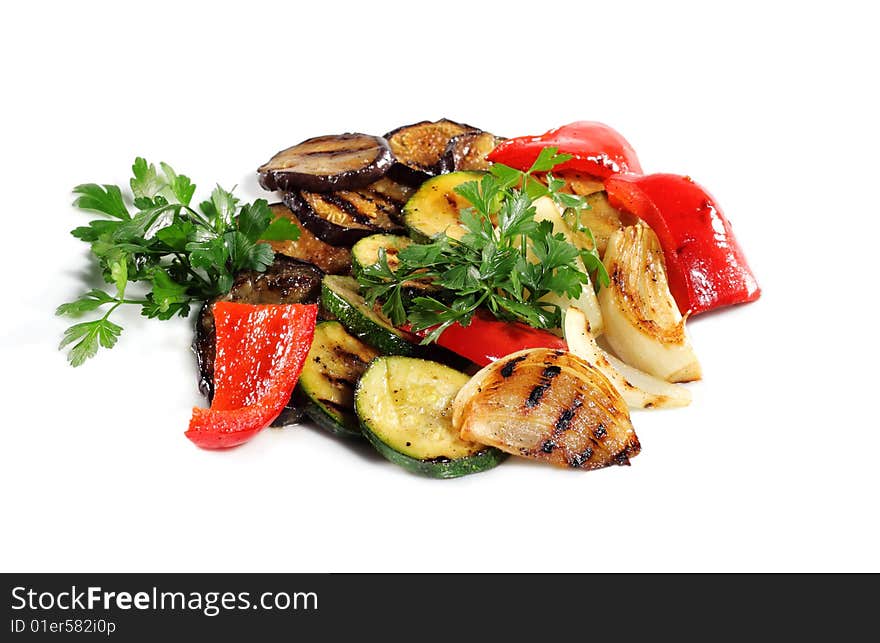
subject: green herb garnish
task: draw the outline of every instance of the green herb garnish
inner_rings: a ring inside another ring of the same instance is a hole
[[[578,231],[593,235],[580,222],[581,213],[590,207],[584,197],[560,192],[566,183],[549,173],[554,167],[570,159],[570,155],[557,153],[557,147],[544,148],[528,172],[523,172],[501,164],[494,164],[481,181],[465,182],[455,190],[472,205],[461,212],[461,222],[467,231],[460,241],[440,232],[429,244],[408,246],[398,253],[399,264],[394,271],[389,267],[384,250],[380,250],[378,263],[364,269],[358,277],[364,295],[369,303],[382,302],[382,311],[396,326],[409,322],[415,331],[437,326],[424,339],[425,343],[433,341],[452,323],[467,326],[478,308],[485,307],[499,319],[521,321],[538,328],[555,328],[561,325],[561,307],[541,299],[551,293],[576,300],[591,278],[578,267],[577,258],[581,259],[588,272],[596,272],[596,287],[609,284],[608,276],[596,250],[577,249],[562,233],[554,233],[552,222],[535,220],[535,200],[544,196],[552,198]],[[427,281],[445,290],[448,297],[419,296],[410,301],[404,296],[405,285],[413,280]],[[546,172],[546,185],[531,175],[537,172]]]
[[[262,240],[297,240],[299,229],[286,218],[273,217],[266,200],[259,199],[250,204],[242,204],[231,192],[217,186],[208,198],[196,208],[190,206],[196,187],[187,176],[177,174],[168,164],[160,163],[161,172],[141,157],[133,163],[129,196],[116,185],[83,184],[74,188],[76,207],[106,215],[72,231],[73,236],[89,244],[106,282],[114,287],[116,293],[94,288],[73,302],[62,304],[55,312],[59,315],[76,316],[108,307],[101,318],[73,325],[65,332],[60,348],[69,346],[68,361],[76,367],[97,353],[99,347],[113,348],[123,328],[108,319],[121,305],[138,305],[145,317],[166,320],[176,315],[186,318],[193,303],[209,300],[230,290],[235,272],[246,269],[264,271],[274,258],[274,251]],[[146,287],[142,295],[130,298],[126,292],[128,284],[141,281]],[[135,212],[131,214],[128,203],[133,205]]]

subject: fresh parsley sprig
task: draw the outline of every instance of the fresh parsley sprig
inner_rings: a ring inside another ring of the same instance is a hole
[[[236,272],[245,269],[264,271],[275,257],[266,240],[297,240],[300,231],[289,219],[273,216],[265,199],[259,199],[250,204],[242,204],[233,194],[218,185],[197,208],[191,206],[196,187],[188,177],[177,173],[167,163],[160,163],[160,170],[139,156],[133,164],[129,195],[116,185],[83,184],[74,188],[76,208],[106,215],[73,230],[72,235],[90,245],[92,255],[112,290],[92,289],[74,301],[58,306],[56,315],[77,316],[107,307],[100,318],[71,326],[64,334],[60,348],[70,347],[67,360],[76,367],[96,354],[99,348],[113,348],[123,328],[108,319],[122,305],[138,305],[145,317],[166,320],[176,315],[187,317],[194,302],[209,300],[230,290]],[[145,291],[141,297],[127,297],[128,284],[141,281]]]
[[[423,342],[433,342],[450,324],[457,323],[467,326],[478,308],[485,307],[500,319],[521,321],[538,328],[552,328],[561,325],[561,307],[542,299],[550,293],[576,299],[591,278],[579,268],[577,258],[581,259],[588,272],[596,273],[596,286],[608,284],[608,276],[593,243],[591,249],[578,249],[561,233],[554,233],[551,221],[535,221],[535,200],[545,196],[551,197],[578,226],[577,230],[593,235],[580,222],[581,213],[590,207],[583,197],[561,192],[566,182],[553,176],[550,170],[572,157],[548,146],[541,153],[526,173],[501,164],[494,164],[481,180],[462,183],[455,191],[472,205],[461,212],[461,222],[467,233],[459,240],[440,232],[428,245],[413,244],[399,251],[397,269],[390,269],[384,250],[380,250],[378,263],[365,268],[358,277],[363,293],[369,303],[381,302],[382,311],[397,326],[408,322],[416,331],[434,327]],[[430,284],[438,293],[408,299],[405,292],[414,280]],[[534,173],[546,173],[545,183],[534,177]]]

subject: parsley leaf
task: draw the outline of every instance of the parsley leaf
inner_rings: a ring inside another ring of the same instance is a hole
[[[167,186],[167,182],[159,176],[154,165],[149,163],[142,157],[137,157],[134,162],[132,169],[133,176],[130,180],[130,187],[134,197],[142,197],[151,198],[157,195],[161,190]]]
[[[290,219],[280,216],[273,220],[260,236],[260,240],[269,241],[295,241],[299,239],[300,229]]]
[[[565,211],[578,215],[590,206],[583,197],[562,193],[566,182],[549,174],[552,169],[570,159],[570,155],[557,153],[557,148],[549,147],[541,151],[531,168],[525,172],[500,164],[494,164],[481,180],[464,182],[455,188],[456,193],[471,204],[460,212],[460,221],[466,233],[458,240],[439,233],[429,244],[407,246],[398,253],[396,270],[390,270],[384,251],[380,249],[377,264],[363,268],[358,277],[362,292],[369,303],[381,302],[383,313],[397,325],[409,322],[414,330],[430,329],[422,343],[434,341],[452,323],[469,324],[476,310],[483,306],[499,319],[521,321],[539,328],[552,328],[561,326],[561,306],[545,299],[550,294],[576,300],[591,279],[582,269],[597,273],[597,283],[607,284],[607,277],[593,242],[593,250],[582,250],[574,246],[562,232],[554,232],[552,221],[536,221],[535,200],[549,196]],[[404,284],[414,279],[428,282],[438,289],[437,296],[404,297]],[[532,176],[533,172],[547,173],[542,182]]]
[[[86,312],[93,311],[105,304],[115,302],[115,298],[98,289],[92,289],[74,301],[60,305],[56,310],[56,315],[63,316],[78,316]]]
[[[176,315],[187,316],[194,302],[210,300],[230,290],[238,270],[264,271],[274,261],[274,253],[265,240],[297,239],[300,230],[289,220],[279,217],[274,219],[266,201],[260,198],[251,204],[241,204],[238,198],[218,185],[197,210],[190,206],[196,187],[188,177],[177,173],[168,163],[160,163],[161,172],[144,158],[138,157],[133,164],[128,196],[116,185],[83,184],[74,188],[77,208],[103,214],[111,218],[94,220],[73,230],[72,235],[90,245],[91,254],[112,290],[92,289],[75,300],[58,306],[56,315],[79,316],[107,306],[103,317],[71,326],[64,335],[60,348],[69,348],[68,361],[77,367],[97,353],[99,348],[111,348],[123,329],[108,319],[120,305],[137,305],[145,317],[166,320]],[[139,282],[140,295],[133,297],[126,293],[134,282]],[[126,206],[127,198],[137,210],[132,214]]]
[[[104,317],[97,320],[77,324],[67,329],[59,346],[60,350],[76,342],[68,354],[68,360],[72,366],[79,366],[97,353],[99,346],[109,349],[113,347],[122,331],[121,327],[111,322]]]
[[[117,219],[125,220],[131,218],[123,200],[120,188],[114,185],[82,184],[74,187],[73,192],[80,195],[74,202],[75,206],[81,209],[101,212]]]

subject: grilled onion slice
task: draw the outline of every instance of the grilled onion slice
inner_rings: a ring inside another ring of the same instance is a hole
[[[460,431],[462,439],[492,446],[509,453],[561,466],[590,470],[617,464],[626,465],[641,449],[631,423],[626,404],[616,389],[600,371],[572,353],[543,348],[516,352],[483,368],[460,390],[453,404],[453,426]]]
[[[627,227],[612,234],[603,260],[611,280],[610,286],[601,290],[598,297],[605,328],[605,336],[612,349],[623,361],[647,373],[671,382],[681,382],[701,379],[701,368],[685,330],[685,323],[669,290],[663,255],[658,239],[651,229],[641,224]]]
[[[580,295],[577,300],[572,300],[554,293],[550,293],[542,298],[542,301],[546,301],[557,305],[563,310],[572,305],[582,310],[587,317],[595,335],[602,334],[604,327],[600,306],[592,283],[589,282],[583,285]],[[536,200],[534,204],[536,212],[535,221],[550,221],[553,225],[553,234],[562,233],[568,241],[577,247],[577,242],[574,238],[572,230],[564,220],[553,200],[545,196]],[[586,274],[587,271],[581,259],[577,258],[575,263],[580,271]],[[530,255],[533,261],[537,261],[534,257]]]
[[[665,381],[627,365],[600,348],[590,330],[590,325],[582,311],[570,306],[565,315],[564,326],[564,335],[570,351],[594,366],[604,374],[620,393],[630,408],[670,408],[686,406],[691,402],[691,392],[682,386]]]
[[[321,192],[362,188],[384,176],[393,163],[393,156],[386,140],[380,137],[357,133],[348,133],[340,135],[329,135],[312,138],[279,152],[258,169],[261,184],[265,189],[290,191],[300,189]]]

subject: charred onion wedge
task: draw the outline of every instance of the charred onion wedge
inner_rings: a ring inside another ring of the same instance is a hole
[[[455,136],[449,140],[442,159],[444,172],[463,171],[487,171],[492,163],[485,157],[503,140],[488,132],[478,131],[470,131]]]
[[[462,439],[492,446],[509,453],[567,467],[590,470],[613,465],[626,465],[640,450],[640,445],[631,423],[626,403],[615,388],[598,369],[569,352],[542,348],[516,352],[483,368],[460,390],[453,404],[453,426],[459,430]]]
[[[569,307],[565,314],[564,325],[564,335],[570,351],[594,366],[604,374],[620,393],[630,408],[670,408],[686,406],[692,401],[690,391],[679,385],[670,383],[627,365],[599,347],[590,328],[590,324],[582,311],[574,307]]]
[[[286,205],[279,203],[269,206],[274,217],[284,217],[296,224],[300,231],[298,239],[294,241],[267,241],[275,252],[291,258],[313,264],[327,274],[347,274],[351,271],[352,265],[351,251],[347,248],[330,245],[319,239],[306,228]]]
[[[444,163],[444,156],[450,141],[454,137],[467,132],[480,132],[475,128],[446,119],[442,119],[436,122],[424,121],[398,128],[385,135],[396,162],[390,171],[392,177],[409,185],[417,186],[429,178],[448,171]]]
[[[701,369],[685,329],[685,321],[669,291],[662,249],[656,236],[648,227],[641,224],[627,227],[611,235],[603,260],[611,281],[610,286],[599,291],[599,301],[605,326],[605,336],[612,349],[623,361],[647,373],[671,382],[681,382],[701,379]]]
[[[385,138],[358,133],[347,133],[340,135],[328,135],[312,138],[279,152],[258,169],[261,185],[268,190],[282,190],[287,191],[300,189],[314,191],[350,190],[364,187],[384,176],[393,163],[393,156]]]

